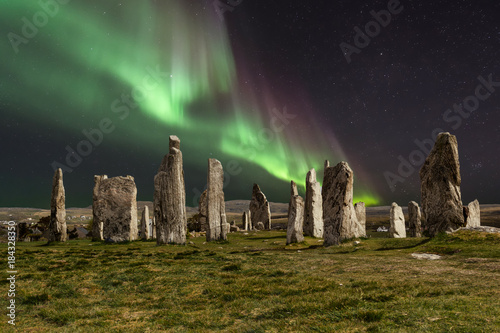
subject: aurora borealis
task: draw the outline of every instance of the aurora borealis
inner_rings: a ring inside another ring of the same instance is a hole
[[[324,159],[334,164],[347,160],[355,172],[355,200],[372,205],[415,197],[419,187],[414,175],[398,186],[405,189],[394,193],[388,189],[383,172],[397,168],[398,155],[409,155],[414,138],[424,138],[435,126],[444,126],[439,118],[446,107],[462,97],[478,75],[491,73],[500,80],[500,71],[495,76],[493,60],[482,61],[479,70],[472,64],[466,72],[456,73],[463,63],[475,62],[465,56],[456,59],[455,68],[443,80],[464,82],[463,86],[448,85],[433,91],[437,84],[423,81],[430,74],[424,70],[438,68],[438,60],[424,54],[422,64],[416,51],[400,50],[394,39],[412,30],[408,25],[410,15],[418,16],[419,6],[407,5],[400,16],[348,65],[338,47],[339,42],[352,40],[352,28],[369,18],[360,12],[384,6],[355,3],[347,5],[308,5],[301,1],[284,1],[273,4],[244,1],[219,18],[211,1],[96,1],[1,1],[2,52],[0,104],[2,111],[4,162],[2,168],[2,183],[10,195],[2,198],[1,206],[48,206],[53,165],[66,166],[64,178],[69,206],[90,205],[94,174],[133,175],[138,187],[138,200],[152,201],[152,180],[164,154],[168,152],[168,135],[175,134],[181,139],[188,205],[193,207],[206,182],[207,157],[220,159],[228,174],[225,190],[226,199],[249,199],[253,182],[258,183],[271,201],[287,202],[290,179],[301,185],[302,195],[307,171],[315,167],[321,180]],[[491,164],[465,144],[465,174],[479,173],[480,165]],[[467,125],[467,137],[485,130],[473,122],[486,122],[472,117]],[[94,137],[93,145],[80,144],[104,122],[108,131]],[[80,155],[72,166],[67,164],[68,149]],[[322,16],[341,10],[334,24]],[[404,82],[417,67],[421,70],[414,82]],[[493,108],[500,94],[489,99],[486,108]],[[494,202],[490,189],[485,189],[484,200]],[[486,149],[491,149],[490,139],[481,141]],[[407,59],[398,56],[397,52],[411,52]],[[309,15],[315,17],[309,22],[300,22]],[[456,133],[461,145],[461,133]]]

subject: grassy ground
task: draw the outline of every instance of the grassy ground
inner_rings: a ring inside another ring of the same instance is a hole
[[[500,332],[500,236],[466,232],[440,236],[434,239],[363,239],[359,245],[351,241],[336,247],[324,248],[318,240],[307,237],[305,243],[294,246],[285,246],[285,231],[266,231],[247,234],[238,233],[230,234],[228,243],[206,243],[203,238],[189,239],[193,244],[182,246],[158,246],[153,242],[140,241],[118,245],[110,245],[82,240],[48,245],[41,243],[17,243],[17,332],[207,332],[216,331],[241,332]],[[442,260],[433,261],[412,259],[413,252],[439,253],[445,256]],[[8,283],[2,278],[2,308],[6,311]],[[0,332],[13,331],[7,323],[7,316],[1,315]]]

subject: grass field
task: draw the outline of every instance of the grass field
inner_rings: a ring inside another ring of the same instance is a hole
[[[337,247],[324,248],[318,239],[307,238],[303,245],[285,246],[285,232],[281,231],[230,234],[226,243],[205,243],[205,238],[192,238],[187,246],[157,246],[155,242],[138,241],[125,244],[112,245],[81,240],[47,245],[43,242],[17,243],[16,330],[12,329],[5,314],[0,325],[0,332],[210,332],[215,331],[242,332],[500,332],[500,235],[461,231],[451,235],[441,235],[433,239],[361,239],[359,244],[349,241]],[[442,254],[444,259],[434,261],[413,259],[411,252]],[[8,282],[2,278],[3,310],[6,314]]]

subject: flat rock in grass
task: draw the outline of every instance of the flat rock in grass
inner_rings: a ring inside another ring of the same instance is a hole
[[[442,259],[442,256],[434,254],[422,253],[413,253],[410,255],[414,258],[419,259],[434,260],[438,260]]]
[[[476,227],[463,227],[458,229],[451,232],[447,232],[448,234],[463,230],[468,231],[484,232],[489,233],[500,233],[500,228],[491,227],[487,226],[480,226]]]

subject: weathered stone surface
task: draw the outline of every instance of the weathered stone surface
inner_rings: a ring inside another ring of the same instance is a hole
[[[240,230],[240,228],[239,227],[235,225],[231,225],[230,228],[230,232],[239,232]]]
[[[252,230],[250,214],[250,211],[244,211],[242,217],[243,227],[245,231],[247,231]]]
[[[349,166],[346,162],[341,162],[334,167],[326,167],[324,177],[322,191],[323,204],[324,234],[324,246],[338,245],[342,240],[355,237],[355,230],[357,222],[356,215],[353,204],[353,173]]]
[[[480,206],[478,201],[477,199],[467,205],[467,213],[468,213],[466,217],[466,227],[471,228],[477,227],[481,226],[480,219]]]
[[[357,223],[355,225],[354,233],[354,237],[366,237],[366,210],[365,203],[363,202],[359,202],[354,205],[355,215],[356,213],[356,219]]]
[[[291,194],[290,192],[291,197],[298,195],[298,191],[296,183],[292,180],[291,183]],[[291,203],[292,205],[291,199],[289,202],[288,210],[287,214],[290,215]]]
[[[421,213],[419,205],[415,201],[411,201],[408,205],[409,223],[409,229],[408,236],[411,237],[421,237],[422,235],[421,224]]]
[[[304,234],[308,236],[319,238],[323,238],[323,211],[322,204],[321,187],[319,183],[316,179],[316,173],[315,169],[311,169],[306,176],[306,191],[304,207]]]
[[[55,171],[53,178],[52,192],[51,201],[51,215],[49,227],[48,240],[51,241],[58,241],[63,242],[67,240],[66,210],[65,209],[65,191],[63,183],[63,173],[61,167]]]
[[[265,226],[263,222],[257,222],[257,224],[255,226],[255,230],[265,230]]]
[[[157,244],[185,244],[186,240],[187,222],[185,206],[185,190],[182,153],[180,150],[180,139],[176,136],[170,136],[169,141],[169,152],[163,159],[158,172],[154,180],[155,187],[154,198],[154,213],[156,225],[156,234]]]
[[[392,238],[406,238],[406,233],[405,220],[402,208],[397,205],[397,203],[392,203],[390,214],[390,223],[389,236]]]
[[[257,184],[254,184],[253,187],[252,198],[249,207],[251,214],[251,220],[252,226],[256,226],[258,222],[262,222],[264,226],[264,229],[271,230],[271,215],[269,202],[268,202],[266,197]]]
[[[102,229],[102,236],[105,241],[114,242],[122,242],[136,240],[138,236],[137,215],[137,205],[136,201],[137,191],[133,176],[107,178],[107,175],[93,177],[95,180],[93,210],[94,221],[93,222],[93,238],[97,235],[98,238]]]
[[[141,223],[141,238],[145,240],[147,240],[151,238],[150,232],[149,213],[149,208],[146,204],[142,212]]]
[[[94,178],[93,201],[93,211],[92,234],[92,241],[100,241],[104,240],[103,233],[103,221],[101,221],[96,209],[98,204],[99,194],[99,189],[101,181],[108,179],[107,175],[95,175]]]
[[[217,159],[209,159],[208,162],[207,196],[207,222],[206,241],[225,240],[227,239],[227,235],[225,205],[223,188],[224,174],[222,165]]]
[[[435,236],[437,233],[454,230],[465,225],[460,189],[461,181],[458,148],[456,137],[448,133],[440,133],[432,150],[426,160],[420,171],[421,185],[422,212],[424,219],[423,227],[428,231],[431,236]]]
[[[207,190],[205,190],[201,195],[199,201],[199,208],[198,206],[199,213],[198,218],[200,226],[200,232],[206,232],[207,230]]]
[[[304,208],[304,202],[303,198],[298,195],[293,195],[294,193],[292,189],[292,194],[289,205],[289,209],[287,231],[287,244],[295,243],[299,243],[304,241],[303,230]],[[293,183],[292,186],[293,189]]]
[[[154,215],[152,218],[152,239],[156,239],[156,220]]]

